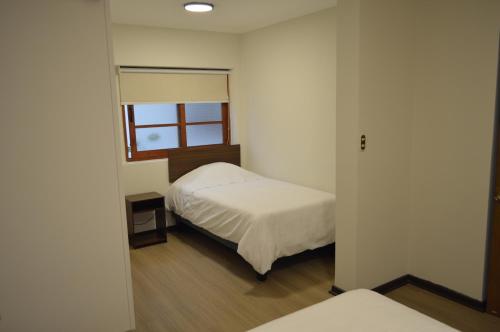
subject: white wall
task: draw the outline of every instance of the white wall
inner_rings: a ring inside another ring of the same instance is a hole
[[[113,24],[113,36],[115,60],[115,65],[166,67],[215,68],[231,69],[230,82],[230,92],[231,124],[232,143],[238,144],[238,128],[237,123],[240,110],[239,103],[240,103],[239,84],[240,73],[239,36],[234,34],[192,31]],[[151,191],[155,191],[164,194],[169,186],[168,177],[168,164],[166,159],[140,162],[126,162],[122,131],[115,136],[121,147],[123,179],[122,183],[125,194],[132,194]],[[115,112],[115,122],[122,129],[120,109]]]
[[[0,6],[0,38],[2,45],[2,74],[0,78],[2,117],[0,135],[2,158],[0,177],[0,209],[2,216],[0,235],[0,331],[125,331],[133,328],[134,322],[130,283],[129,261],[122,201],[119,196],[112,114],[114,105],[106,29],[105,1],[34,1],[1,1]]]
[[[385,0],[377,1],[340,1],[338,6],[339,20],[338,103],[337,149],[339,162],[337,170],[338,185],[335,286],[347,289],[363,287],[372,288],[407,273],[408,219],[410,184],[410,150],[409,143],[410,139],[413,84],[412,80],[413,22],[413,9],[412,0],[396,1]],[[360,137],[363,133],[368,138],[365,152],[360,150]]]
[[[126,65],[233,68],[234,72],[231,90],[234,140],[242,143],[243,162],[246,167],[265,175],[337,193],[337,234],[336,285],[343,288],[372,287],[407,273],[438,283],[478,299],[482,299],[487,211],[487,201],[492,137],[494,94],[500,13],[498,1],[426,1],[353,0],[339,2],[338,9],[331,9],[242,35],[197,32],[118,25],[114,26],[116,63]],[[125,193],[155,190],[164,193],[168,185],[166,161],[126,163],[122,160]],[[367,151],[359,152],[359,137],[362,133],[368,136]],[[336,50],[337,10],[338,14],[338,63],[335,67]],[[338,125],[335,129],[336,118],[335,101],[337,105]],[[335,94],[337,68],[339,86]],[[116,138],[123,147],[121,133]]]
[[[342,1],[337,8],[337,89],[336,112],[336,208],[335,212],[336,226],[335,265],[335,278],[334,285],[346,289],[357,289],[357,246],[359,191],[359,141],[360,137],[359,124],[359,61],[360,53],[359,48],[360,18],[359,1]]]
[[[235,68],[239,65],[238,44],[238,35],[226,33],[195,31],[148,27],[132,25],[113,24],[113,36],[115,59],[115,65],[150,66],[160,66],[182,67],[187,66],[197,68]]]
[[[492,149],[496,75],[500,26],[500,1],[426,1],[352,0],[339,2],[338,122],[337,215],[336,286],[343,288],[373,287],[408,273],[448,287],[476,299],[483,299],[483,285],[491,153]],[[367,151],[353,150],[362,133],[367,135]]]
[[[360,134],[365,134],[367,138],[367,149],[359,155],[359,187],[358,262],[358,283],[373,287],[398,277],[407,272],[408,214],[410,199],[410,147],[408,143],[411,130],[411,123],[413,88],[413,70],[412,66],[414,41],[413,27],[414,9],[413,0],[382,0],[378,1],[365,1],[361,4],[360,57],[359,118]]]
[[[237,124],[240,106],[239,78],[240,79],[238,35],[225,33],[192,31],[113,24],[113,37],[115,60],[115,65],[130,66],[162,67],[201,68],[214,68],[231,69],[229,82],[231,121],[231,142],[238,145],[238,128]],[[122,181],[123,189],[125,194],[134,194],[151,191],[155,191],[161,194],[165,194],[169,186],[168,175],[168,159],[133,162],[125,162],[125,149],[121,113],[118,108],[114,114],[115,124],[121,131],[117,133],[117,138],[121,151],[121,170],[123,174]],[[168,219],[168,223],[172,224],[173,220]]]
[[[306,185],[333,192],[335,183],[334,175],[335,159],[334,143],[335,107],[335,32],[335,13],[333,9],[280,24],[245,35],[192,31],[113,24],[113,30],[115,61],[117,65],[210,68],[231,68],[230,85],[232,143],[242,143],[242,160],[243,166],[268,176]],[[122,132],[116,138],[122,149],[123,188],[126,194],[153,191],[165,193],[168,187],[167,160],[136,162],[125,162]],[[240,58],[244,59],[246,83],[242,88],[242,65]],[[117,109],[114,120],[121,127],[121,117]],[[246,94],[244,101],[242,95],[243,88]]]
[[[415,94],[415,110],[413,118],[412,165],[412,216],[410,236],[410,273],[446,286],[477,299],[482,299],[491,153],[492,149],[500,20],[500,1],[479,0],[475,1],[456,0],[418,1],[417,22]]]
[[[244,161],[248,168],[263,175],[328,191],[335,192],[335,155],[336,37],[335,29],[336,23],[335,8],[278,24],[243,35],[242,40],[242,54],[244,105],[244,117],[241,122],[240,137],[245,150]]]

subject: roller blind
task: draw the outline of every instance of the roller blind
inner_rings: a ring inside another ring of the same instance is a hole
[[[200,102],[228,102],[227,74],[195,73],[185,73],[145,72],[120,72],[120,82],[121,104],[128,104],[151,103],[177,103]]]

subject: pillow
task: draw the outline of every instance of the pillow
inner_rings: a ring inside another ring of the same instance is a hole
[[[183,176],[173,183],[172,187],[178,188],[185,192],[193,192],[197,190],[236,183],[240,183],[262,179],[262,177],[256,174],[243,169],[235,165],[223,162],[216,162],[199,167]]]

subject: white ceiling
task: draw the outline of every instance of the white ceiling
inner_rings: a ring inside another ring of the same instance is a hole
[[[118,23],[194,30],[213,31],[235,33],[243,33],[325,9],[336,5],[337,0],[207,0],[215,5],[215,9],[210,13],[189,13],[184,10],[183,4],[191,0],[111,0],[111,13],[113,22]]]

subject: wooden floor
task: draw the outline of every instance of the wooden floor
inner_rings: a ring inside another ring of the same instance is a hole
[[[256,281],[254,270],[235,253],[202,235],[188,230],[169,233],[168,243],[153,246],[131,251],[131,260],[136,316],[137,332],[170,331],[244,331],[269,321],[331,297],[328,292],[332,284],[334,276],[333,250],[322,250],[312,255],[303,255],[279,261],[273,269],[267,281],[263,283]],[[405,286],[387,295],[392,298],[446,323],[464,331],[500,331],[500,319],[486,314],[480,313],[411,286]]]
[[[500,331],[500,318],[474,310],[421,289],[412,285],[408,285],[386,294],[388,297],[449,325],[461,331],[488,332],[496,332]]]

